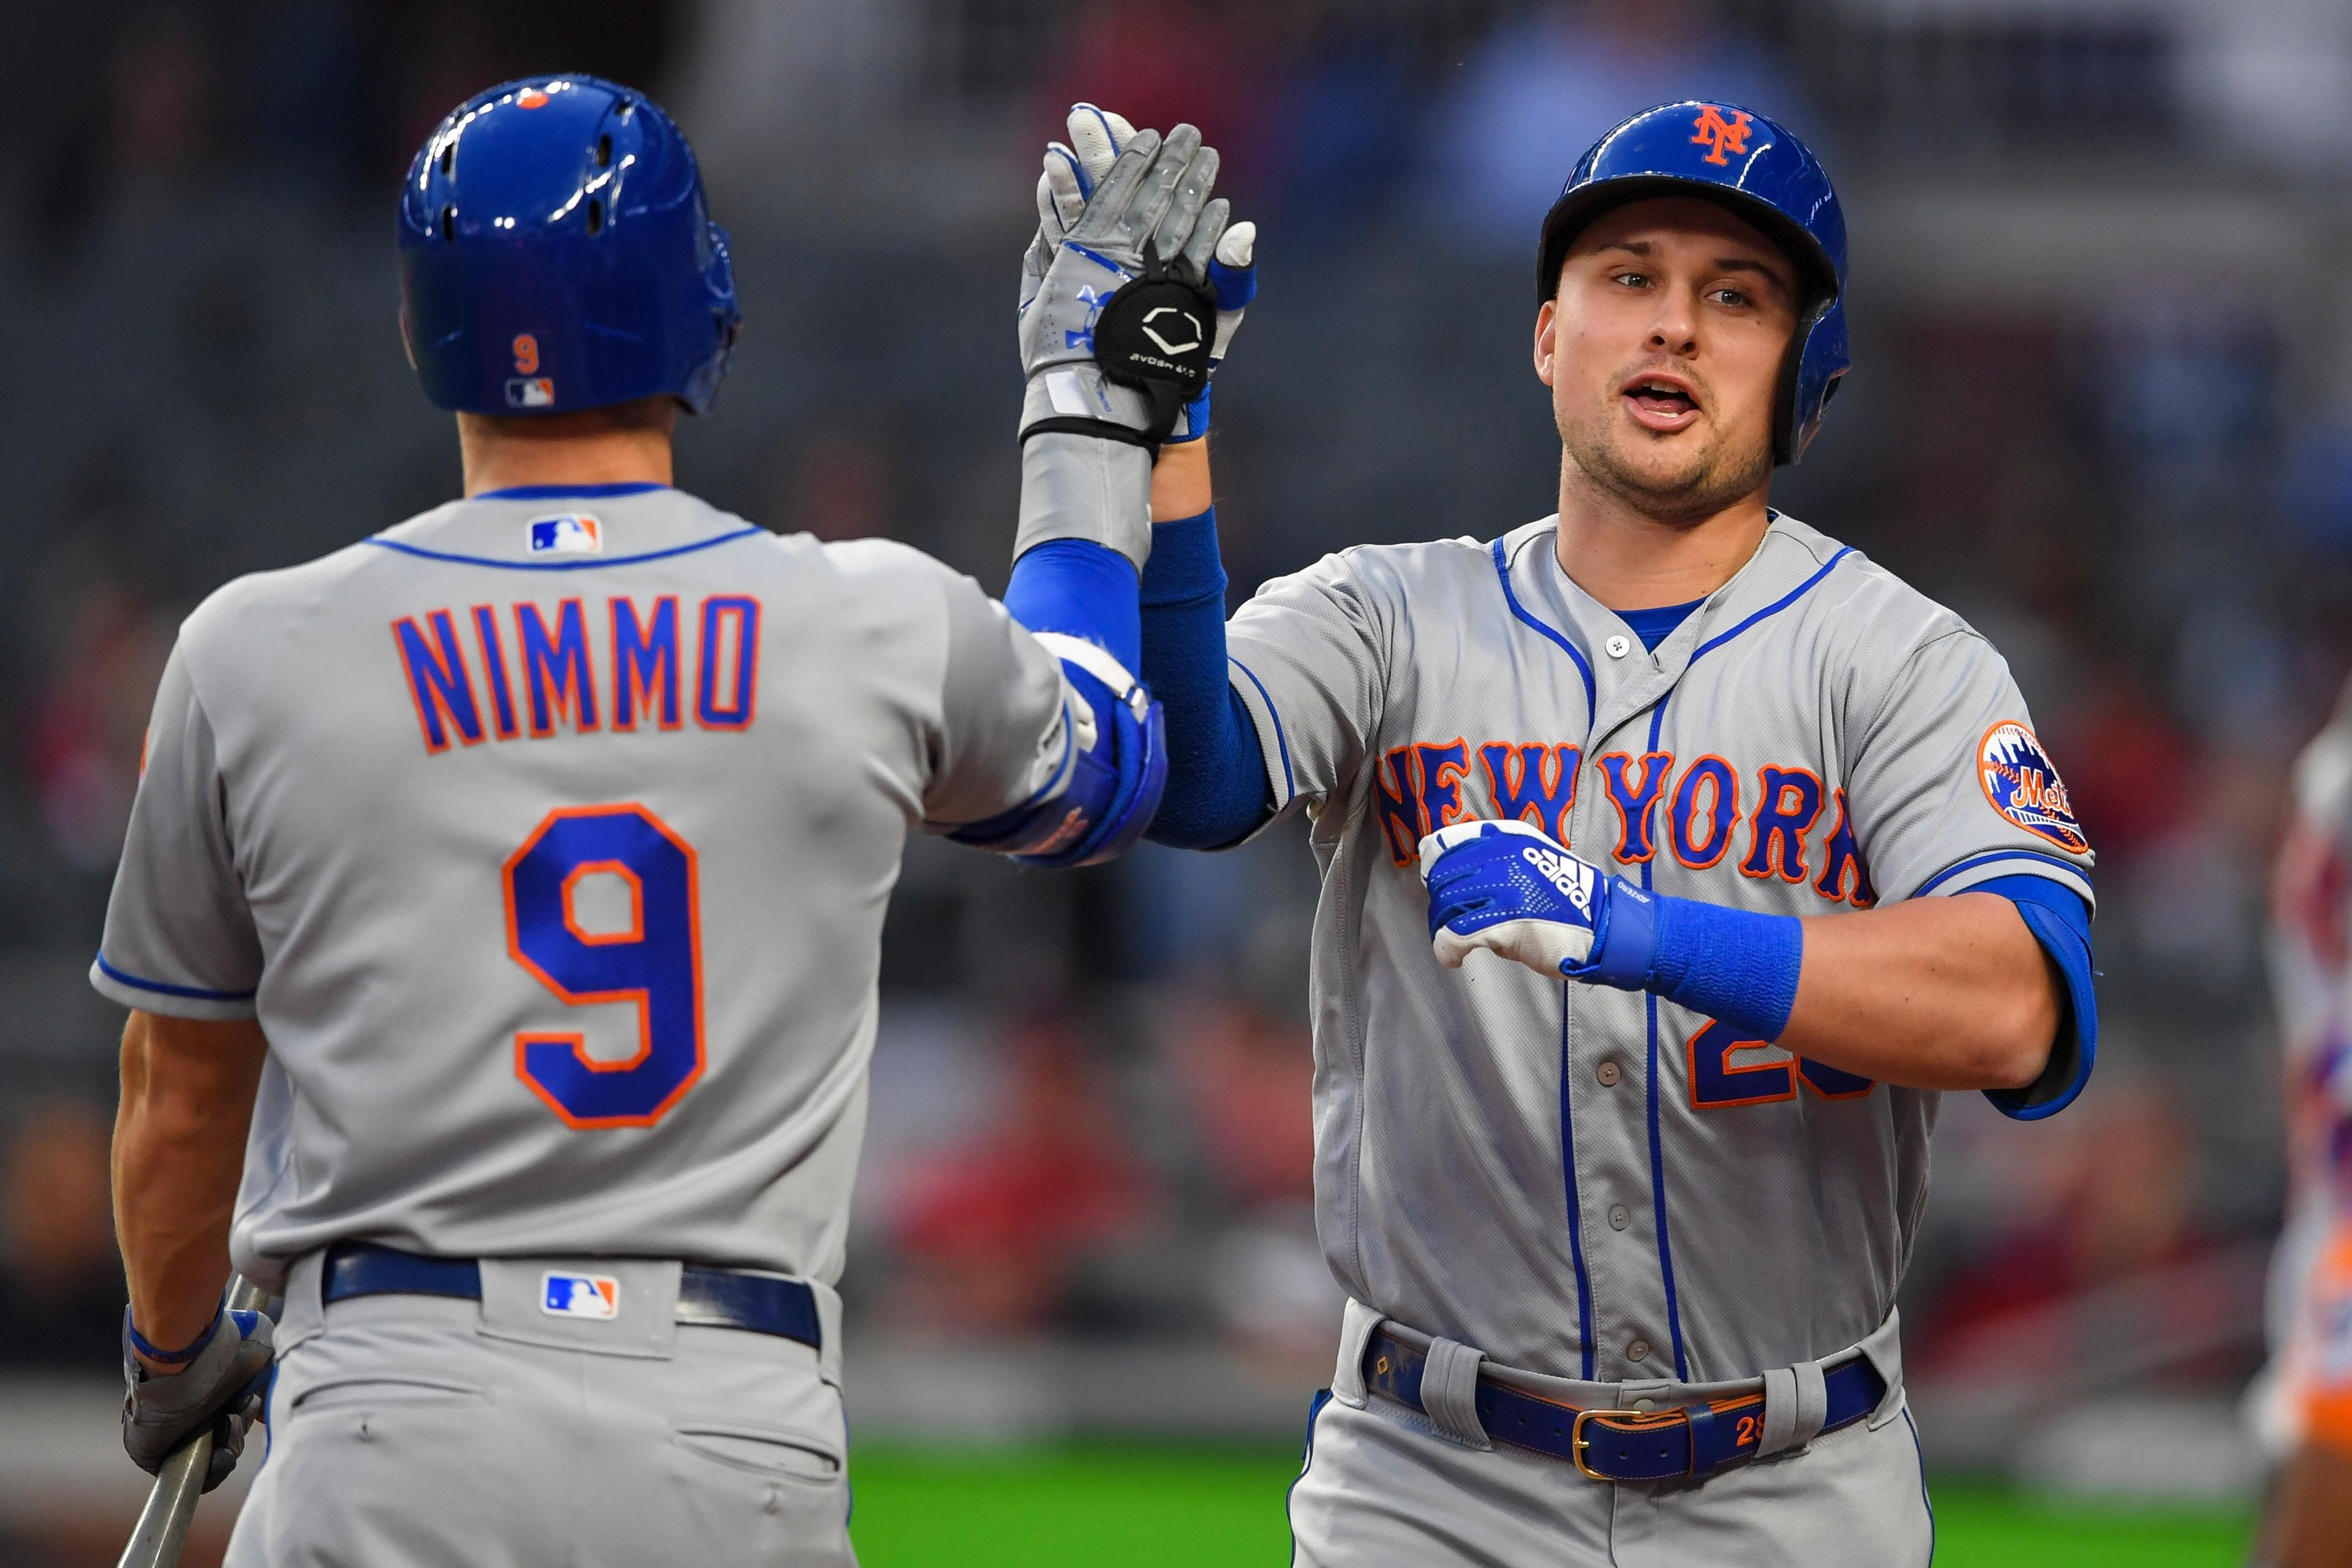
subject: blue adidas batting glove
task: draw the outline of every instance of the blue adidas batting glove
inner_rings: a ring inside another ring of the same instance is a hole
[[[1611,879],[1538,829],[1520,821],[1480,821],[1453,825],[1420,841],[1421,873],[1430,896],[1430,926],[1435,956],[1447,968],[1458,968],[1474,950],[1489,950],[1549,977],[1563,977],[1640,990],[1650,965],[1655,905],[1653,896],[1621,879]]]

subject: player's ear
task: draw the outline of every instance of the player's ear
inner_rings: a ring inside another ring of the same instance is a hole
[[[1533,363],[1539,380],[1548,387],[1553,385],[1557,334],[1557,306],[1555,301],[1548,300],[1541,304],[1536,321],[1533,343]]]

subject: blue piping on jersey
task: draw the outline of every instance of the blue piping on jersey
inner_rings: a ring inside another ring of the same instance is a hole
[[[117,969],[107,961],[101,952],[96,956],[97,966],[105,975],[121,984],[156,994],[192,999],[225,1002],[250,1001],[256,997],[257,990],[226,991],[180,985],[143,979]]]
[[[1853,553],[1852,547],[1841,547],[1839,551],[1810,577],[1789,594],[1774,603],[1756,612],[1733,627],[1703,644],[1693,652],[1690,662],[1694,663],[1704,655],[1735,637],[1759,622],[1791,605],[1822,580],[1848,555]]]
[[[1590,1382],[1595,1377],[1595,1350],[1590,1286],[1581,1245],[1581,1214],[1576,1180],[1571,1104],[1572,1074],[1569,1034],[1569,987],[1576,983],[1563,980],[1561,994],[1561,1073],[1560,1105],[1563,1159],[1572,1267],[1577,1280],[1582,1380]]]
[[[507,570],[546,572],[567,572],[629,565],[689,553],[769,531],[755,524],[737,531],[682,545],[629,555],[558,562],[514,561],[432,550],[377,536],[363,541],[367,544],[428,560]]]
[[[1653,1180],[1654,1227],[1665,1296],[1668,1323],[1677,1380],[1688,1381],[1685,1350],[1679,1320],[1678,1300],[1670,1250],[1666,1194],[1664,1178],[1659,1090],[1658,998],[1654,993],[1646,993],[1647,1053],[1647,1124]],[[1662,731],[1663,718],[1672,691],[1667,692],[1654,710],[1647,751],[1656,752]],[[1652,891],[1654,856],[1641,862],[1642,887]]]
[[[1327,1388],[1318,1391],[1312,1399],[1307,1421],[1301,1469],[1286,1492],[1286,1523],[1289,1522],[1290,1506],[1297,1486],[1303,1481],[1312,1463],[1316,1426],[1318,1419],[1333,1397],[1331,1390]],[[1297,1527],[1291,1523],[1292,1547],[1289,1560],[1294,1568],[1297,1562]]]
[[[1927,1568],[1932,1568],[1937,1533],[1935,1513],[1927,1483],[1923,1447],[1916,1425],[1906,1403],[1902,1415],[1915,1444],[1915,1455],[1918,1460],[1922,1500],[1927,1512],[1929,1528]]]
[[[1508,564],[1502,537],[1492,543],[1491,552],[1507,605],[1515,617],[1551,640],[1569,655],[1581,675],[1588,700],[1588,723],[1597,717],[1597,687],[1592,668],[1584,656],[1567,637],[1533,616],[1521,605],[1509,582]]]
[[[1287,805],[1296,794],[1295,775],[1292,770],[1284,730],[1278,712],[1262,681],[1239,659],[1228,654],[1228,662],[1246,676],[1256,689],[1276,727],[1279,757],[1284,770],[1285,799],[1278,805]]]
[[[1647,995],[1648,1102],[1647,1109],[1655,1228],[1677,1379],[1688,1380],[1685,1349],[1679,1319],[1678,1298],[1671,1258],[1660,1118],[1657,997],[1654,993]],[[1831,573],[1853,550],[1843,547],[1796,589],[1697,647],[1693,653],[1684,673],[1703,656],[1797,602]],[[1658,751],[1664,714],[1673,694],[1670,689],[1654,708],[1647,751]],[[1653,890],[1653,858],[1641,863],[1641,884],[1644,890]]]
[[[1935,875],[1921,884],[1911,896],[1923,896],[1940,885],[1967,871],[1984,865],[2007,860],[2026,860],[2061,868],[2088,880],[2083,868],[2060,857],[2027,849],[2006,849],[1990,852],[1965,859]]]
[[[478,493],[467,500],[543,500],[571,498],[607,499],[671,489],[671,485],[644,481],[623,481],[593,484],[549,484],[515,486]]]

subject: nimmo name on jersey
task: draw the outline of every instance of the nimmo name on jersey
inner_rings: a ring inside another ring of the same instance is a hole
[[[684,723],[683,695],[688,681],[678,596],[656,597],[648,609],[625,595],[609,597],[603,616],[592,616],[580,597],[564,598],[551,611],[533,602],[475,605],[463,615],[443,607],[394,621],[394,637],[428,753],[440,754],[455,742],[469,748],[483,742],[600,731],[634,731],[642,721],[661,731],[678,731]],[[695,723],[705,731],[741,731],[752,724],[756,710],[761,606],[756,597],[713,595],[699,601],[692,683]],[[505,627],[512,626],[511,662]],[[593,637],[591,622],[609,632]]]

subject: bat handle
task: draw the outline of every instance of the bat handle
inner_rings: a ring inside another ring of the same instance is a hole
[[[214,1447],[210,1423],[165,1458],[117,1568],[175,1568],[188,1535]],[[240,1275],[231,1278],[226,1304],[233,1310],[262,1310],[269,1298]]]

